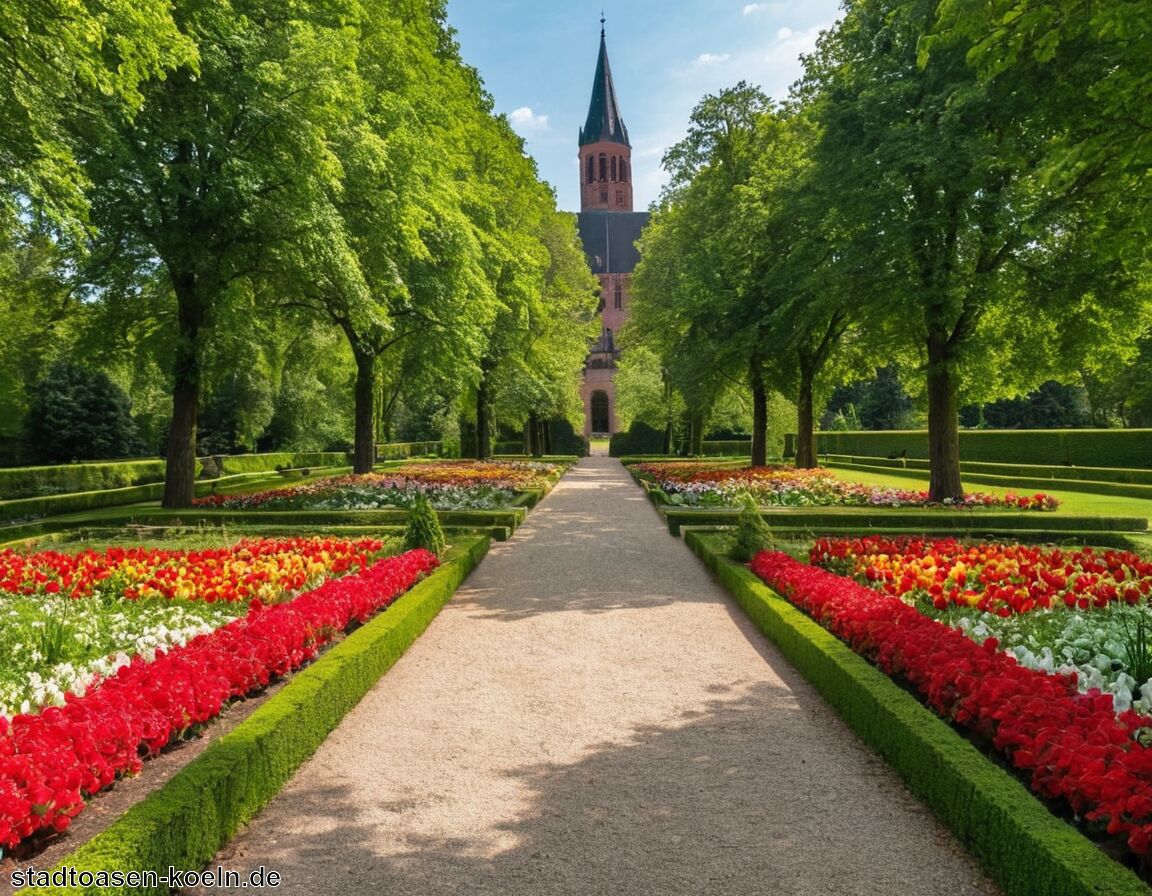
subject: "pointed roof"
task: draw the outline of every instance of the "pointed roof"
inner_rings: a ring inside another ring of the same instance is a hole
[[[616,142],[630,147],[627,131],[620,114],[608,58],[605,35],[602,18],[602,25],[599,52],[588,115],[585,125],[580,131],[579,145],[583,146],[602,141]]]

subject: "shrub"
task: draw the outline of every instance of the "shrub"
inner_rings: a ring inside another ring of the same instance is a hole
[[[439,557],[446,549],[446,540],[437,514],[426,495],[420,493],[409,512],[404,538],[405,550],[424,548]]]
[[[66,462],[81,459],[96,460],[138,455],[141,450],[127,395],[103,372],[91,370],[70,361],[62,361],[55,364],[33,389],[26,425],[26,438],[30,454],[42,462]]]
[[[749,562],[758,552],[774,548],[774,538],[771,530],[762,517],[755,500],[750,494],[745,493],[740,500],[741,509],[739,514],[734,543],[729,553],[732,559],[744,563]]]
[[[616,433],[611,437],[610,446],[610,456],[617,457],[634,455],[665,454],[665,433],[641,421],[635,421],[626,433]]]

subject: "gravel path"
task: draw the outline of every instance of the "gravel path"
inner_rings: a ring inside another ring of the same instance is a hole
[[[993,894],[998,892],[954,838],[904,788],[888,767],[865,748],[750,624],[678,539],[668,536],[655,512],[615,459],[585,458],[532,514],[513,539],[497,546],[425,634],[349,716],[265,811],[216,858],[220,866],[245,871],[263,865],[283,875],[282,894],[536,895],[819,894]]]

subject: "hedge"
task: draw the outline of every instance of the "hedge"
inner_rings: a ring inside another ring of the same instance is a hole
[[[479,539],[454,551],[440,569],[290,680],[283,688],[230,733],[223,735],[161,788],[127,811],[113,825],[61,861],[60,865],[91,871],[132,870],[166,872],[169,867],[192,871],[205,867],[239,827],[252,819],[282,788],[346,715],[428,626],[487,550],[487,539]],[[56,896],[88,894],[168,893],[168,889],[94,888],[29,888],[20,892]]]
[[[7,468],[0,469],[0,497],[3,501],[65,493],[86,492],[162,482],[166,466],[163,460],[146,459],[132,461]]]
[[[1106,483],[1152,485],[1152,469],[1113,467],[1100,467],[1053,465],[1011,464],[962,460],[960,465],[962,474],[970,475],[974,474],[1036,480],[1079,481],[1090,481],[1094,483]],[[886,470],[904,470],[927,472],[930,466],[928,460],[916,458],[911,459],[828,454],[822,456],[821,463],[827,466],[865,465]]]
[[[1008,896],[1103,896],[1148,896],[1149,890],[1133,873],[1107,856],[1071,826],[1050,813],[1020,782],[980,752],[910,694],[765,585],[746,568],[721,557],[700,533],[689,533],[686,540],[754,622],[861,738],[895,768],[912,792],[930,806],[976,854]]]
[[[0,502],[0,521],[20,520],[59,514],[66,514],[155,500],[163,495],[163,483],[148,485],[28,498]]]
[[[1023,492],[1035,490],[1059,490],[1133,498],[1152,499],[1152,484],[1143,484],[1115,481],[1098,481],[1081,478],[1058,479],[1008,474],[998,475],[962,468],[961,475],[965,484],[986,485]],[[824,460],[825,467],[900,475],[902,473],[927,473],[926,462],[916,462],[903,469],[890,467],[890,460],[881,466],[875,459],[855,458],[865,463]],[[994,467],[1010,470],[1028,468],[1003,465],[981,464],[983,468]],[[1117,469],[1118,474],[1127,474],[1135,471]],[[1039,471],[1053,468],[1038,467]]]
[[[702,454],[709,457],[718,456],[724,457],[735,456],[742,456],[750,458],[752,442],[748,440],[703,440],[702,445]]]
[[[248,473],[270,472],[280,469],[319,468],[344,466],[348,464],[348,455],[344,452],[324,452],[290,453],[278,453],[213,456],[219,468],[221,475]]]
[[[761,516],[774,528],[821,530],[827,526],[854,527],[861,535],[877,528],[917,529],[922,532],[943,532],[979,535],[995,532],[1059,533],[1064,532],[1142,532],[1148,530],[1148,519],[1137,517],[1074,516],[1063,514],[1024,511],[944,510],[851,508],[770,508],[761,508]],[[685,508],[663,504],[659,509],[665,516],[670,533],[677,536],[682,526],[735,526],[739,515],[739,509]]]
[[[411,457],[428,456],[444,457],[444,443],[440,441],[426,441],[422,442],[392,443],[376,444],[376,461],[403,460]]]
[[[402,509],[345,511],[329,510],[268,511],[254,510],[232,510],[204,507],[185,509],[167,509],[156,506],[109,508],[103,511],[52,518],[42,522],[43,531],[56,531],[84,526],[117,527],[132,523],[148,525],[246,525],[272,527],[337,526],[397,527],[406,525],[408,512]],[[528,509],[521,506],[500,510],[438,511],[442,526],[465,530],[491,530],[494,536],[515,531],[524,520]]]
[[[162,482],[165,474],[165,462],[156,458],[132,461],[88,463],[0,469],[0,499],[6,500],[53,495],[84,493]],[[340,452],[314,452],[310,453],[280,453],[213,456],[212,460],[222,475],[264,473],[286,468],[316,468],[344,466],[348,464],[347,454]],[[197,474],[201,469],[201,462],[197,463]]]
[[[1152,429],[1121,429],[1083,430],[1064,429],[1060,430],[961,430],[960,435],[960,453],[962,460],[1015,464],[1060,466],[1064,465],[1152,469]],[[817,454],[880,457],[903,454],[909,459],[927,459],[927,431],[817,432]],[[785,457],[795,457],[795,434],[785,436]]]

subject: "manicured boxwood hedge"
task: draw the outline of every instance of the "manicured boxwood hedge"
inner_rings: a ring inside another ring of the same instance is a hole
[[[975,485],[991,486],[1014,491],[1018,493],[1045,490],[1049,491],[1058,490],[1144,499],[1152,499],[1152,484],[1141,484],[1119,481],[1095,481],[1082,478],[1034,478],[1022,475],[996,475],[974,469],[962,468],[962,478],[966,488]],[[834,460],[823,462],[826,467],[848,471],[877,472],[889,474],[898,474],[909,471],[926,475],[927,468],[909,464],[905,471],[874,463],[872,459],[853,458],[864,463],[845,463]],[[1022,467],[1013,468],[1006,465],[983,464],[984,468],[995,466],[1011,469],[1027,469]],[[1117,470],[1121,475],[1133,472],[1128,470]],[[1037,469],[1043,470],[1052,469],[1042,467]]]
[[[270,472],[279,469],[338,467],[348,464],[348,455],[343,452],[316,452],[294,453],[276,453],[216,456],[215,460],[219,464],[222,475],[246,473]]]
[[[427,441],[423,442],[393,443],[376,444],[376,461],[400,460],[412,457],[429,456],[444,456],[444,443],[440,441]]]
[[[1123,484],[1152,485],[1152,469],[1055,465],[1008,464],[961,460],[961,472],[967,475],[975,474],[1032,480],[1089,481],[1096,483],[1109,482]],[[882,457],[839,455],[823,455],[820,460],[822,465],[830,466],[847,465],[860,466],[864,465],[885,470],[907,470],[926,472],[930,469],[927,459],[893,459]]]
[[[947,532],[955,534],[980,534],[1009,531],[1058,533],[1063,532],[1142,532],[1148,530],[1148,519],[1136,517],[1079,516],[1034,512],[899,509],[845,508],[762,508],[761,516],[774,528],[822,530],[827,527],[853,527],[862,534],[878,528],[917,529],[924,532]],[[739,515],[737,509],[685,508],[663,505],[658,508],[665,515],[670,532],[677,536],[682,526],[735,526]]]
[[[761,631],[772,640],[854,731],[896,769],[912,792],[926,803],[967,843],[1009,896],[1149,896],[1150,891],[1134,874],[1107,856],[1068,824],[1055,817],[1017,781],[876,668],[763,584],[749,570],[720,556],[708,538],[694,531],[687,536],[688,544],[709,566]]]
[[[1063,465],[1152,469],[1152,429],[1069,430],[964,430],[960,432],[960,452],[962,460],[1014,464],[1043,465]],[[820,432],[816,434],[818,454],[886,457],[903,453],[909,459],[927,459],[927,433],[923,430],[911,431],[843,432]],[[787,434],[785,441],[785,457],[795,457],[795,435]]]
[[[28,498],[0,502],[0,521],[21,520],[59,514],[66,514],[160,499],[163,492],[162,482],[148,485]]]
[[[66,493],[87,492],[160,482],[164,479],[165,464],[163,460],[147,459],[131,461],[6,468],[0,469],[0,501]]]
[[[451,555],[439,570],[290,680],[285,687],[228,734],[222,736],[160,789],[127,811],[111,827],[61,861],[60,865],[91,871],[132,870],[166,872],[169,866],[184,870],[203,869],[240,826],[252,819],[278,792],[355,705],[428,626],[487,549],[487,539],[476,539]],[[168,889],[29,888],[20,892],[44,896],[168,893]]]

